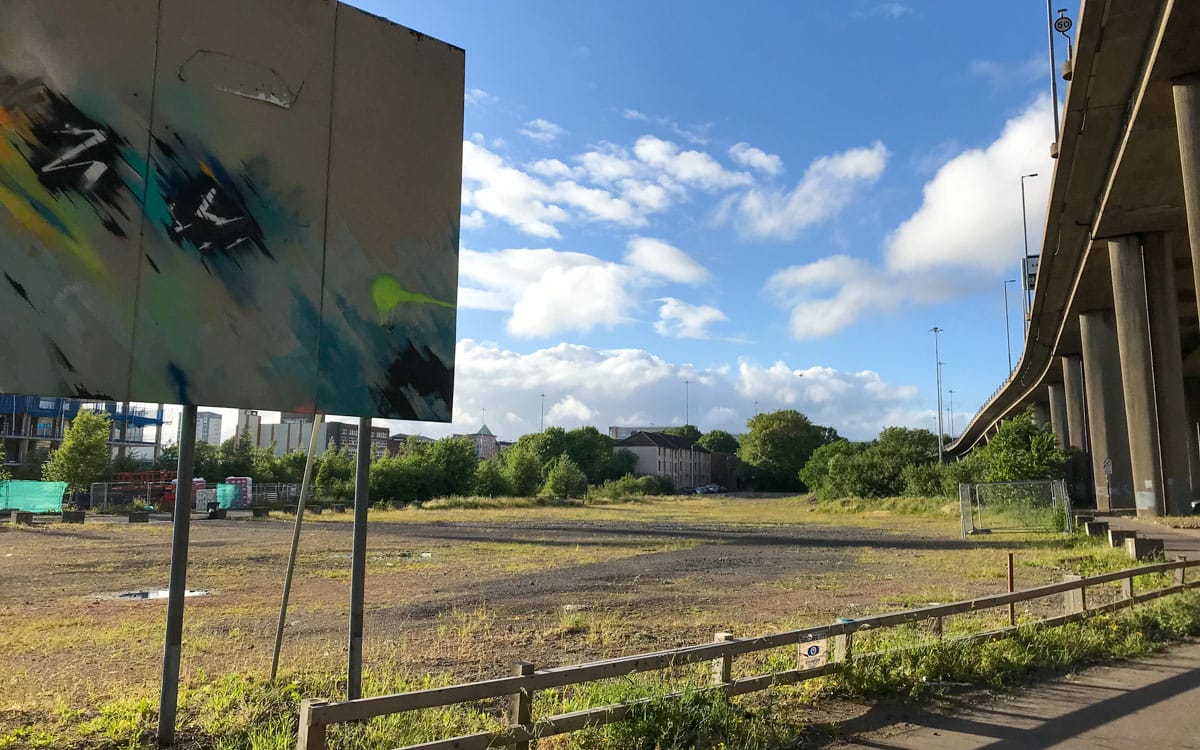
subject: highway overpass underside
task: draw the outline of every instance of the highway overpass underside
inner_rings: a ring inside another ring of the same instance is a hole
[[[1102,510],[1136,509],[1138,515],[1186,514],[1200,491],[1200,315],[1196,291],[1200,268],[1200,3],[1196,0],[1083,0],[1060,137],[1051,149],[1058,151],[1024,353],[1007,382],[978,413],[949,451],[960,455],[987,440],[1004,421],[1032,405],[1038,420],[1049,420],[1060,443],[1083,453],[1084,488]]]

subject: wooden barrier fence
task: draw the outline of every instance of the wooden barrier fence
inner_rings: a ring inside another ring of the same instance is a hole
[[[775,685],[796,683],[833,672],[852,657],[854,633],[933,619],[934,633],[940,633],[942,618],[1063,594],[1065,613],[1039,622],[1042,627],[1056,627],[1091,616],[1114,611],[1199,586],[1200,581],[1185,581],[1186,569],[1200,566],[1200,560],[1177,559],[1085,578],[1067,576],[1063,582],[1018,591],[746,639],[734,639],[730,633],[717,633],[716,642],[539,671],[526,661],[516,664],[512,676],[431,689],[339,702],[305,698],[300,708],[297,750],[325,750],[328,725],[361,721],[390,714],[500,698],[509,698],[508,728],[500,732],[485,732],[408,746],[400,750],[481,750],[506,746],[525,750],[533,739],[563,734],[619,721],[643,701],[600,707],[534,720],[531,711],[535,691],[706,662],[713,663],[713,689],[732,696],[764,690]],[[788,646],[797,646],[797,669],[732,679],[732,661],[737,656]],[[804,669],[807,645],[819,640],[838,644],[834,660]],[[1087,588],[1112,582],[1121,582],[1121,598],[1099,606],[1088,607]],[[1134,577],[1174,571],[1174,585],[1140,593],[1134,591]],[[982,642],[1005,638],[1018,628],[1013,625],[960,637],[954,640]]]

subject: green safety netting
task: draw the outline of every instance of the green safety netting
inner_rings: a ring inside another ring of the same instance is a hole
[[[236,507],[242,507],[242,486],[233,484],[218,483],[216,487],[217,493],[217,500],[220,508],[225,509]]]
[[[8,510],[41,513],[57,513],[62,511],[63,495],[67,487],[67,482],[47,482],[23,480],[0,480],[0,510]]]

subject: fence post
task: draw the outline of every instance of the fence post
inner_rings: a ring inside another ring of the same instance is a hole
[[[712,683],[715,685],[723,685],[731,682],[732,676],[732,656],[727,653],[712,661]],[[717,632],[714,637],[714,642],[720,643],[725,642],[730,642],[734,640],[734,635],[730,632]]]
[[[326,750],[326,725],[313,723],[312,711],[314,707],[327,705],[327,701],[319,699],[303,699],[300,708],[298,727],[297,750]]]
[[[943,635],[943,617],[937,617],[932,619],[932,632],[940,639]]]
[[[1133,575],[1132,574],[1121,580],[1122,596],[1123,599],[1132,599],[1134,596],[1134,590]]]
[[[511,695],[508,717],[509,724],[513,726],[521,726],[531,731],[533,694],[530,690],[523,687],[520,691]],[[534,663],[519,661],[514,664],[512,674],[516,676],[529,676],[535,673]],[[530,745],[529,741],[519,741],[511,744],[516,750],[529,750]]]
[[[1014,553],[1008,552],[1007,556],[1008,592],[1013,594],[1014,590]],[[1016,617],[1015,606],[1015,602],[1008,603],[1008,610],[1010,627],[1015,625]]]
[[[1176,583],[1180,585],[1184,585],[1186,581],[1186,568],[1181,566],[1174,571]],[[1186,562],[1187,558],[1183,555],[1175,555],[1175,562]]]
[[[1064,592],[1064,608],[1066,614],[1080,613],[1086,610],[1086,600],[1084,587],[1082,585],[1078,588]],[[1066,574],[1062,577],[1064,582],[1075,581],[1082,581],[1082,576],[1070,574]]]
[[[852,657],[853,645],[853,632],[845,633],[835,636],[833,640],[833,656],[835,661],[844,663],[850,661]]]

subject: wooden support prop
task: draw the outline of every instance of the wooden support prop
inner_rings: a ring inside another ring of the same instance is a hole
[[[1186,584],[1186,568],[1182,566],[1175,570],[1175,580],[1177,584],[1182,585]],[[1186,556],[1180,555],[1175,555],[1175,562],[1184,562],[1187,560]]]
[[[508,715],[510,725],[530,729],[532,724],[533,691],[523,688],[511,696],[510,701]],[[514,664],[512,674],[516,676],[529,676],[535,673],[535,665],[529,662],[519,661]],[[529,750],[531,744],[527,741],[517,741],[511,746],[518,750]]]
[[[731,682],[732,676],[732,655],[727,653],[712,661],[712,683],[715,685],[722,685]],[[729,642],[735,640],[733,634],[729,632],[717,632],[714,637],[714,642],[718,643]]]

